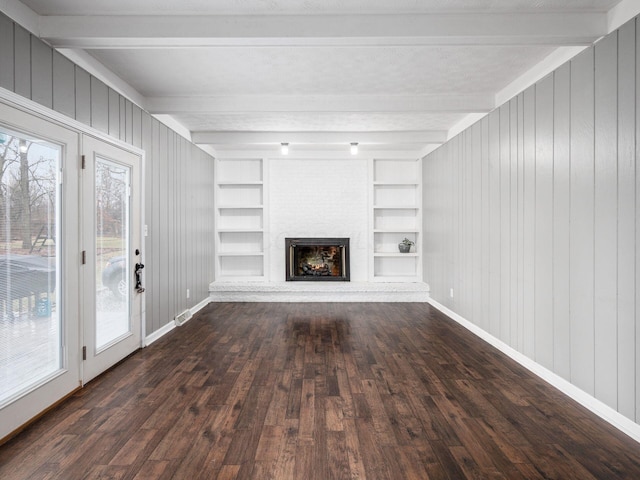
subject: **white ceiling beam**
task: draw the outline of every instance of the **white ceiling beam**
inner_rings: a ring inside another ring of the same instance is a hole
[[[621,27],[625,23],[640,14],[640,2],[637,0],[622,0],[622,1],[610,9],[608,13],[608,23],[607,34]]]
[[[257,132],[231,131],[198,131],[191,134],[192,141],[197,144],[228,145],[241,145],[252,144],[275,145],[284,142],[292,144],[348,144],[352,142],[371,145],[382,144],[391,144],[395,143],[404,144],[444,143],[447,138],[447,131],[411,131],[363,132]]]
[[[94,76],[142,108],[146,110],[146,98],[133,87],[88,53],[82,50],[68,49],[57,49],[61,54],[65,56],[77,65],[81,67]]]
[[[579,13],[423,14],[401,15],[323,15],[199,16],[43,16],[39,18],[41,36],[56,47],[95,49],[126,48],[145,48],[211,46],[337,46],[400,45],[521,45],[526,44],[549,45],[587,45],[605,34],[607,29],[607,13]]]
[[[38,26],[39,28],[39,15],[30,8],[18,0],[0,0],[0,12],[4,13],[5,15],[35,35],[39,35]]]
[[[331,112],[350,113],[421,113],[425,112],[446,113],[489,112],[494,108],[494,96],[490,94],[462,94],[460,95],[239,95],[160,97],[146,97],[146,104],[148,111],[153,114],[193,114],[216,113],[292,113],[308,112],[319,113]]]

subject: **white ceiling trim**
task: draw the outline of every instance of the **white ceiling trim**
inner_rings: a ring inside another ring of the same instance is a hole
[[[227,46],[334,46],[435,45],[588,45],[607,33],[607,13],[581,13],[424,14],[404,15],[329,15],[193,16],[40,16],[38,34],[56,47],[92,49]]]
[[[350,113],[446,113],[488,112],[494,108],[494,97],[489,94],[481,95],[467,94],[465,95],[239,95],[160,97],[146,97],[146,104],[150,113],[177,114],[222,113]]]
[[[390,144],[417,144],[422,145],[430,143],[444,143],[447,138],[447,131],[409,131],[387,132],[283,132],[201,131],[191,133],[192,141],[197,144],[226,145],[239,145],[252,144],[275,145],[285,142],[292,144],[348,144],[352,142],[371,145]]]

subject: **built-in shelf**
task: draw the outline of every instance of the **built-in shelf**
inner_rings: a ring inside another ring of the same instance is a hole
[[[373,248],[371,259],[371,280],[378,282],[421,282],[422,278],[420,241],[422,232],[421,209],[422,200],[421,183],[421,161],[412,159],[392,160],[373,159],[372,164],[372,216],[371,229]],[[409,253],[399,253],[398,245],[406,237],[414,243]]]
[[[265,276],[264,231],[265,220],[264,203],[264,167],[262,159],[216,159],[215,186],[216,224],[216,281],[250,281],[263,280]]]

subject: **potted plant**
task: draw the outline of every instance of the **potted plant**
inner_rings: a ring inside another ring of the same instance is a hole
[[[414,242],[405,237],[398,245],[400,253],[409,253],[412,245],[414,245]]]

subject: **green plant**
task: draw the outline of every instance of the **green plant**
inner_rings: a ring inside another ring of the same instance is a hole
[[[414,242],[405,237],[402,241],[401,243],[409,246],[414,245]]]

